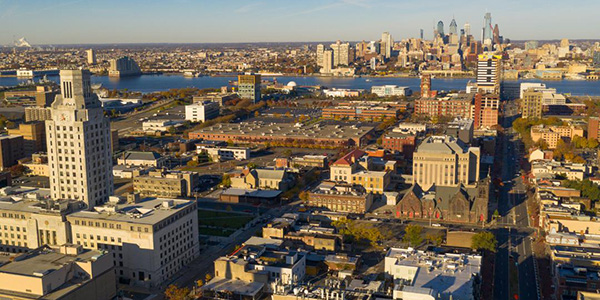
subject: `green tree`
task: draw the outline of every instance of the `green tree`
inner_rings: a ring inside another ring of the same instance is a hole
[[[175,134],[177,131],[175,127],[174,126],[170,126],[168,129],[168,132],[171,134]]]
[[[189,161],[185,164],[190,167],[197,167],[198,165],[198,161],[192,160]]]
[[[412,247],[416,247],[422,243],[423,239],[421,235],[422,233],[423,227],[418,225],[409,224],[405,229],[405,233],[403,237],[403,241]]]
[[[441,246],[443,242],[443,238],[444,238],[442,233],[438,233],[436,234],[426,234],[426,238],[430,243],[435,245],[436,246]]]
[[[229,139],[228,138],[227,143],[229,147],[234,146],[234,144],[233,140]]]
[[[480,232],[476,234],[472,237],[471,248],[479,251],[484,250],[492,252],[495,252],[497,248],[497,242],[496,238],[493,233],[492,233],[488,231],[483,231],[485,232]]]
[[[256,169],[257,167],[256,163],[251,162],[247,164],[248,169]]]

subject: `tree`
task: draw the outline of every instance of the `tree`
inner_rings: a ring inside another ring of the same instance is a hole
[[[170,126],[168,129],[168,132],[171,134],[175,134],[177,131],[175,127],[174,126]]]
[[[254,114],[255,117],[259,117],[260,115],[259,111],[255,111]]]
[[[221,185],[224,187],[230,187],[231,185],[231,179],[229,174],[224,174],[222,178]]]
[[[257,165],[255,163],[251,162],[247,164],[248,169],[253,169],[257,168]]]
[[[205,281],[208,282],[212,279],[212,276],[211,275],[207,273],[205,276]]]
[[[299,197],[302,201],[307,202],[309,198],[309,196],[308,192],[304,191],[303,191],[299,193]]]
[[[228,138],[227,143],[229,147],[234,146],[234,144],[233,140],[229,139]]]
[[[493,218],[496,219],[500,216],[499,211],[496,209],[493,214]]]
[[[439,234],[428,234],[426,235],[426,239],[431,243],[439,247],[440,246],[442,245],[443,241],[443,234],[441,233],[437,233]]]
[[[286,149],[283,151],[283,155],[287,157],[291,157],[293,153],[291,149]]]
[[[403,237],[404,242],[409,244],[409,246],[414,247],[418,246],[422,243],[423,239],[421,235],[423,228],[422,226],[410,224],[405,228],[405,233]]]
[[[176,285],[174,284],[170,284],[165,291],[165,298],[169,300],[184,300],[189,298],[190,290],[187,288],[180,288]]]
[[[189,160],[191,161],[188,161],[186,165],[190,167],[197,167],[198,165],[198,161],[193,160]]]
[[[492,252],[495,252],[497,247],[497,242],[496,238],[493,233],[492,233],[488,231],[483,231],[485,232],[480,232],[476,234],[472,237],[471,248],[475,250],[481,251],[484,250]]]
[[[16,178],[21,176],[25,173],[26,169],[26,167],[20,163],[9,168],[10,173],[12,178]]]

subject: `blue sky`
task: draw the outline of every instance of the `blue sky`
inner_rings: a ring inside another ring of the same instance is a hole
[[[466,21],[471,24],[473,34],[479,38],[484,12],[492,12],[493,23],[498,23],[501,35],[513,39],[558,39],[566,37],[573,39],[600,39],[600,19],[596,16],[600,8],[600,1],[596,0],[502,0],[498,1],[446,0],[413,1],[397,0],[174,0],[166,1],[142,0],[0,0],[0,44],[11,44],[14,38],[25,37],[33,44],[106,43],[182,42],[193,43],[218,42],[270,42],[350,40],[377,40],[383,31],[390,31],[396,40],[409,37],[417,37],[421,28],[425,30],[425,38],[431,38],[433,25],[441,19],[447,27],[454,15],[460,29]]]

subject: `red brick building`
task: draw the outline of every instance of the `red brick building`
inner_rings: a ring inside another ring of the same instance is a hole
[[[404,154],[406,157],[411,158],[416,146],[416,136],[395,132],[389,132],[384,135],[382,139],[382,145],[384,149]]]
[[[475,128],[490,128],[498,124],[499,108],[500,104],[500,100],[499,95],[495,94],[485,93],[486,94],[477,93],[475,96],[473,114],[474,124]]]

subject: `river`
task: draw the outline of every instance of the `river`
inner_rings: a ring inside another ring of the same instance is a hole
[[[189,78],[178,75],[143,75],[138,77],[112,78],[105,76],[92,76],[92,83],[100,83],[108,89],[127,89],[131,91],[139,91],[144,93],[167,90],[173,88],[195,87],[200,89],[207,88],[218,88],[226,85],[231,81],[236,81],[237,77],[205,77]],[[370,89],[371,86],[382,85],[389,85],[408,86],[414,91],[420,91],[420,78],[410,78],[372,77],[350,78],[330,77],[268,77],[264,76],[263,79],[273,80],[275,78],[281,83],[286,84],[291,81],[296,82],[298,86],[310,86],[319,85],[332,88]],[[534,79],[530,80],[519,80],[519,82],[545,82],[548,87],[556,88],[559,93],[570,93],[574,95],[583,95],[600,96],[600,81],[574,81],[570,80],[554,81],[544,81]],[[463,78],[433,78],[432,83],[432,90],[464,90],[468,81],[472,81],[475,79]],[[0,86],[13,86],[28,80],[13,77],[0,77]],[[58,81],[58,76],[52,76],[48,79]]]

